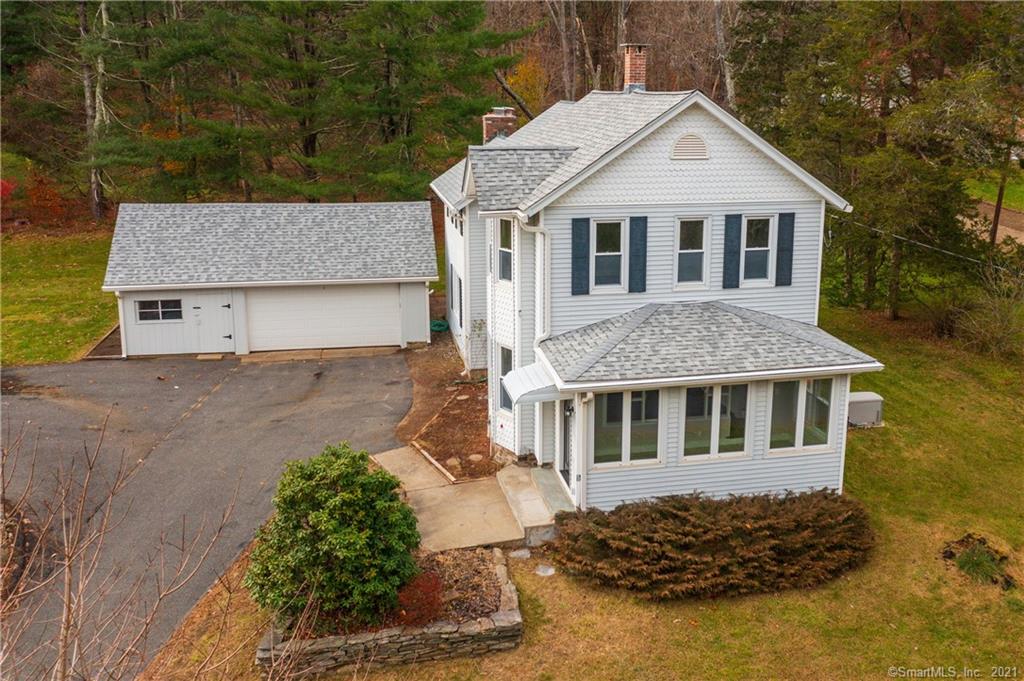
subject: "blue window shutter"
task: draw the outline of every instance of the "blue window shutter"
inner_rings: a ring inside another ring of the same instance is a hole
[[[585,295],[590,293],[590,275],[589,271],[590,257],[590,246],[589,242],[590,232],[590,218],[572,218],[572,258],[571,291],[573,295]]]
[[[781,213],[779,217],[777,241],[775,282],[775,286],[790,286],[792,281],[792,272],[795,213]]]
[[[723,288],[738,288],[739,286],[742,215],[738,214],[730,214],[725,216],[724,260],[723,265]]]
[[[629,292],[645,292],[646,288],[647,240],[647,216],[634,216],[629,219],[629,264],[628,287]]]

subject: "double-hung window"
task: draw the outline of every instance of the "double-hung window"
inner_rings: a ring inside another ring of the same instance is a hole
[[[678,233],[676,263],[676,286],[689,286],[703,284],[706,280],[706,266],[708,258],[706,253],[707,235],[707,218],[683,218],[678,220]]]
[[[807,448],[820,448],[829,446],[833,384],[833,378],[819,378],[776,382],[772,384],[772,395],[769,446],[771,450],[799,450]]]
[[[660,393],[656,390],[599,393],[595,398],[593,443],[595,464],[616,464],[657,460],[659,456],[660,434]]]
[[[741,455],[747,451],[746,435],[748,430],[748,400],[749,386],[745,384],[687,387],[684,396],[683,457],[716,457],[722,455]]]
[[[762,281],[766,282],[770,280],[771,258],[771,240],[773,228],[773,218],[765,216],[746,216],[744,220],[742,236],[742,280],[747,281]]]
[[[499,346],[499,367],[502,380],[500,380],[500,389],[499,402],[501,408],[510,411],[512,410],[513,406],[512,400],[504,385],[503,377],[513,370],[513,354],[510,348]]]
[[[455,275],[454,280],[454,293],[455,299],[453,305],[453,312],[454,312],[460,328],[464,328],[463,319],[463,283],[461,279],[458,275]]]
[[[621,289],[624,281],[625,251],[625,220],[618,221],[594,221],[593,226],[592,242],[593,246],[592,288],[599,289],[605,287]]]
[[[143,300],[137,302],[137,318],[139,322],[158,321],[170,321],[183,319],[182,310],[182,303],[181,299],[164,299],[162,300]]]
[[[498,276],[499,280],[512,281],[513,261],[513,238],[512,221],[504,219],[499,220],[498,235]]]

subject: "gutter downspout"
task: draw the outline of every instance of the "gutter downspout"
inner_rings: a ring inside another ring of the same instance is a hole
[[[540,278],[535,277],[535,286],[539,278],[542,290],[540,297],[535,291],[534,300],[534,306],[540,301],[543,312],[542,316],[542,333],[535,327],[533,344],[534,358],[536,359],[540,342],[547,339],[550,335],[550,264],[551,250],[550,245],[551,237],[550,232],[542,225],[542,219],[538,219],[538,225],[532,226],[528,224],[528,219],[523,219],[520,223],[523,230],[542,237],[543,248],[542,257],[538,259],[535,240],[535,267],[539,261],[544,261]],[[534,407],[535,412],[534,421],[534,450],[539,463],[543,463],[543,402],[535,402]],[[557,422],[559,415],[556,407],[554,417]],[[534,314],[536,326],[538,315]],[[557,444],[554,453],[557,452]]]

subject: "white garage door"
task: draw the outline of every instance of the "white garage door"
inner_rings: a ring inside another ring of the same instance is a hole
[[[291,349],[399,345],[401,341],[401,326],[398,284],[377,284],[373,285],[301,286],[275,288],[251,288],[246,291],[250,349],[254,351]]]

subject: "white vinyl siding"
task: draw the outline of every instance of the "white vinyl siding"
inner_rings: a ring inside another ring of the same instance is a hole
[[[819,272],[819,248],[822,224],[821,200],[804,202],[767,202],[754,205],[708,204],[697,206],[673,205],[639,205],[631,208],[590,206],[548,208],[544,212],[544,224],[552,238],[551,271],[551,334],[557,334],[624,313],[649,302],[707,301],[716,300],[808,323],[815,323]],[[584,216],[593,220],[620,219],[624,213],[648,217],[646,293],[606,291],[599,294],[571,295],[571,219]],[[795,218],[792,285],[781,287],[748,287],[722,289],[725,218],[726,214],[776,215],[783,212],[794,212]],[[707,215],[709,219],[707,243],[707,286],[680,291],[676,283],[679,217],[686,214]]]
[[[819,195],[769,157],[697,105],[684,111],[623,153],[556,201],[554,205],[607,205],[623,207],[633,204],[709,203],[790,200],[820,200]],[[698,162],[680,162],[671,158],[671,152],[681,136],[688,133],[698,135],[706,143],[709,159]]]
[[[586,506],[609,509],[625,502],[666,495],[699,492],[712,497],[722,497],[731,494],[775,493],[789,491],[807,491],[824,487],[841,489],[843,478],[843,458],[848,376],[832,376],[834,401],[830,414],[833,440],[826,449],[811,453],[784,453],[768,451],[771,381],[757,381],[749,384],[748,409],[747,454],[737,458],[707,458],[692,460],[682,456],[681,434],[683,387],[662,389],[661,417],[665,421],[662,455],[658,462],[644,466],[601,467],[589,463],[586,475]],[[595,400],[586,403],[588,421],[594,418]]]
[[[236,333],[235,313],[240,303],[244,309],[244,292],[227,289],[184,289],[174,290],[122,292],[120,307],[122,314],[120,321],[125,355],[131,356],[201,353],[235,352],[239,333]],[[173,312],[164,320],[138,319],[139,308],[152,308],[152,301],[165,301],[157,305],[168,311],[174,310],[174,304],[168,301],[177,301],[181,317],[175,320]],[[245,347],[239,347],[238,351],[243,352]],[[244,326],[244,312],[241,318]]]

